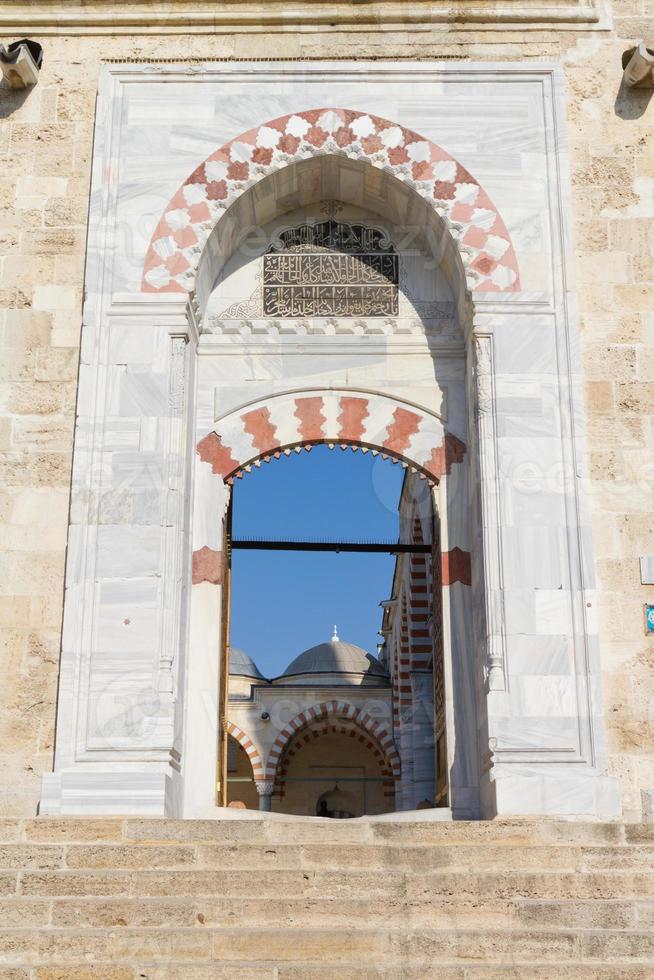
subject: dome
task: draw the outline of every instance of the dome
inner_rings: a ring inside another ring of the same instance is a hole
[[[230,647],[230,662],[229,673],[233,676],[239,676],[251,678],[259,680],[266,680],[259,670],[252,658],[244,651],[236,647]]]
[[[363,648],[340,640],[335,631],[331,641],[319,644],[304,651],[291,662],[281,676],[283,678],[308,674],[335,674],[362,675],[368,678],[388,679],[388,675],[380,662]]]

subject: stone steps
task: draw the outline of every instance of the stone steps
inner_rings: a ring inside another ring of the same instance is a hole
[[[64,964],[56,964],[32,973],[20,970],[3,975],[0,969],[1,980],[110,980],[334,980],[339,977],[354,980],[584,980],[651,980],[652,974],[648,967],[626,964],[619,967],[577,963],[553,963],[547,966],[516,964],[505,964],[492,967],[476,964],[435,963],[366,966],[353,962],[341,962],[336,969],[330,965],[319,965],[314,962],[276,963],[232,961],[210,964],[199,964],[195,961],[182,961],[174,965],[153,965],[141,963],[132,968],[99,962],[92,967],[70,968]]]
[[[367,870],[429,872],[546,872],[552,870],[563,873],[611,871],[654,871],[654,845],[612,846],[546,845],[519,847],[500,844],[492,847],[454,843],[449,845],[343,844],[189,844],[132,842],[128,844],[29,844],[21,843],[0,845],[0,874],[14,870],[154,870],[163,869],[180,871],[209,869],[268,870]]]
[[[454,871],[450,869],[420,871],[379,869],[363,870],[347,868],[338,870],[236,869],[139,869],[134,870],[92,869],[30,870],[14,872],[0,872],[0,889],[4,895],[16,894],[34,897],[79,896],[204,896],[227,895],[235,897],[340,897],[354,892],[363,898],[390,897],[419,900],[429,897],[511,898],[606,899],[639,896],[643,899],[654,898],[654,875],[649,871],[522,872],[518,871],[492,872]]]
[[[199,926],[166,928],[56,928],[37,930],[30,928],[0,929],[0,958],[18,956],[23,964],[57,959],[64,954],[71,963],[105,959],[114,962],[132,962],[134,958],[152,961],[168,961],[172,958],[217,961],[321,961],[327,955],[333,963],[356,961],[362,956],[377,954],[386,962],[429,962],[437,958],[448,962],[485,960],[490,962],[581,961],[652,962],[654,940],[651,930],[486,929],[389,928],[385,925],[352,928],[343,922],[336,928],[304,927],[293,935],[279,928],[234,926],[209,928]]]
[[[631,824],[561,821],[545,818],[533,819],[505,819],[488,822],[366,822],[360,821],[259,819],[185,820],[134,818],[98,818],[91,820],[72,817],[48,818],[28,820],[0,820],[0,844],[21,842],[42,843],[147,842],[255,844],[350,843],[450,844],[455,842],[477,844],[489,843],[528,846],[547,844],[612,845],[654,844],[654,824]]]
[[[370,906],[369,898],[286,898],[278,898],[273,905],[268,898],[232,898],[225,896],[200,897],[194,902],[191,896],[149,897],[146,904],[142,898],[118,897],[100,898],[75,896],[50,899],[13,896],[0,899],[0,920],[5,927],[31,925],[100,927],[122,925],[126,920],[136,926],[191,925],[229,925],[242,916],[251,925],[302,925],[309,921],[328,924],[346,921],[356,926],[378,923],[379,910]],[[651,928],[654,923],[654,900],[628,899],[607,899],[593,900],[521,898],[502,900],[487,898],[482,905],[474,899],[427,897],[421,901],[392,900],[384,908],[384,921],[389,924],[410,922],[450,928],[502,925],[585,928]]]
[[[260,819],[185,821],[121,819],[0,821],[0,980],[263,980],[325,980],[329,977],[464,980],[476,978],[574,978],[651,980],[654,975],[654,835],[650,826],[526,821],[483,823],[378,823]]]
[[[58,928],[113,928],[129,924],[135,927],[224,927],[246,922],[253,927],[295,928],[348,925],[353,928],[378,926],[379,910],[366,898],[278,898],[273,902],[268,898],[236,898],[217,896],[192,900],[192,896],[133,898],[58,897],[52,900],[14,896],[0,899],[0,920],[3,928],[52,926]],[[487,898],[482,904],[477,900],[427,898],[423,901],[392,900],[384,906],[384,923],[393,928],[408,925],[435,928],[459,929],[480,928],[627,929],[646,931],[654,926],[654,900],[624,899],[591,900],[524,898],[502,900]]]

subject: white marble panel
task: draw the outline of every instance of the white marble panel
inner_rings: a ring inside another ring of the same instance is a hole
[[[559,527],[522,525],[518,527],[505,525],[501,530],[505,579],[506,585],[511,588],[523,588],[528,585],[538,589],[556,590],[562,588],[567,582],[567,545],[565,529]]]
[[[536,633],[536,614],[535,609],[536,603],[535,592],[531,589],[511,589],[505,588],[504,595],[506,626],[506,634],[518,634],[522,633],[531,635]]]
[[[99,583],[98,610],[96,625],[96,643],[100,642],[100,649],[105,652],[116,651],[134,653],[147,653],[152,661],[157,630],[160,598],[159,594],[160,582],[157,578],[133,579],[126,581],[112,581]]]
[[[111,474],[113,486],[122,489],[129,487],[157,487],[161,488],[166,471],[167,461],[162,452],[144,451],[134,452],[114,452],[112,455]]]
[[[137,450],[139,446],[141,437],[141,418],[120,418],[108,417],[105,421],[103,447],[105,452],[110,453],[127,450]]]
[[[576,718],[577,712],[575,680],[569,676],[545,675],[526,675],[512,678],[511,698],[516,717],[549,719],[545,724],[546,731],[551,731],[551,718]],[[538,738],[534,743],[538,745]]]
[[[532,488],[529,484],[527,475],[523,474],[523,478],[515,485],[505,482],[502,488],[502,511],[504,522],[508,525],[518,528],[536,525],[550,528],[553,534],[557,534],[557,529],[564,525],[565,519],[564,503],[561,494],[552,489],[543,491]]]
[[[565,635],[555,636],[510,635],[506,637],[508,670],[510,675],[571,675],[574,669],[572,641]]]
[[[147,365],[151,364],[154,356],[154,345],[159,333],[156,329],[140,326],[136,330],[133,323],[116,323],[110,325],[108,357],[110,363],[121,364],[136,364]]]
[[[570,752],[576,750],[578,739],[578,720],[576,716],[547,715],[543,711],[543,715],[520,715],[500,717],[495,716],[493,720],[493,736],[498,739],[498,744],[504,751],[561,752]]]
[[[149,575],[157,575],[160,571],[161,547],[161,531],[158,527],[142,526],[115,526],[105,525],[97,528],[97,556],[96,573],[99,578],[139,578]]]
[[[169,381],[166,375],[153,372],[147,369],[141,371],[128,368],[121,376],[119,400],[120,410],[119,414],[127,416],[164,416],[168,414],[168,393]]]
[[[571,614],[571,600],[569,591],[561,589],[556,590],[548,589],[537,589],[534,593],[536,633],[541,634],[556,634],[570,635],[572,631]]]
[[[598,817],[602,819],[615,819],[620,811],[619,793],[616,781],[590,770],[568,768],[567,774],[562,774],[555,766],[535,765],[531,767],[511,765],[498,768],[494,789],[497,801],[498,814],[503,815],[514,813],[569,816],[574,817]]]

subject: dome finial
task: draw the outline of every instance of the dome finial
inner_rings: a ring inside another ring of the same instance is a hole
[[[340,642],[337,629],[337,625],[335,624],[334,623],[333,630],[333,635],[331,641],[332,642]]]

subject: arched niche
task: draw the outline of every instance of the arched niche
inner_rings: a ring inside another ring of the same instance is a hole
[[[239,191],[208,232],[196,265],[193,295],[202,354],[197,363],[196,449],[194,479],[192,590],[189,662],[212,663],[212,682],[225,698],[219,639],[224,633],[225,552],[221,520],[227,509],[233,480],[264,459],[322,442],[385,453],[425,478],[432,486],[441,529],[436,560],[445,569],[447,658],[456,654],[467,663],[464,671],[454,669],[447,680],[450,709],[459,715],[459,742],[455,747],[453,722],[450,760],[457,792],[464,781],[464,816],[479,813],[476,720],[471,709],[485,676],[472,638],[470,548],[475,510],[471,504],[466,446],[470,421],[466,348],[472,335],[470,247],[457,240],[470,232],[445,217],[419,190],[414,179],[404,179],[369,160],[323,151],[298,162],[293,160]],[[326,220],[375,232],[398,260],[398,313],[385,316],[271,316],[262,301],[264,260],[289,231],[314,228]],[[201,702],[206,673],[191,667],[187,699],[185,752],[194,770],[187,778],[189,809],[210,803],[196,787],[216,785],[215,767],[200,747],[215,738],[210,717],[192,709]],[[376,377],[366,388],[339,381],[357,370],[367,376],[371,356]],[[323,364],[329,363],[329,379],[310,385]]]
[[[462,257],[468,253],[455,242],[452,232],[440,214],[418,194],[413,186],[364,160],[332,155],[320,155],[285,167],[262,179],[252,188],[243,191],[215,225],[205,244],[198,264],[194,295],[195,308],[201,317],[201,329],[211,331],[211,321],[222,313],[216,293],[241,267],[254,261],[270,249],[282,231],[307,223],[317,224],[331,214],[339,221],[382,229],[406,265],[413,256],[427,266],[434,282],[441,285],[429,298],[452,306],[452,316],[462,325],[471,321],[472,310],[468,283]],[[419,311],[413,310],[413,317],[420,317]],[[232,292],[233,306],[238,297]]]

